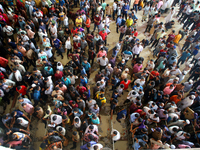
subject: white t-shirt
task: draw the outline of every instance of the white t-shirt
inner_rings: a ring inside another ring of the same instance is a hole
[[[3,32],[6,32],[7,36],[9,36],[13,35],[13,33],[14,29],[10,26],[7,26],[7,28],[5,27],[3,27]]]
[[[94,146],[98,146],[98,150],[101,150],[103,147],[103,145],[99,143],[92,145],[92,148],[91,146],[90,150],[94,150]]]
[[[38,56],[39,58],[43,57],[47,57],[47,56],[46,52],[42,52],[44,53],[39,53]]]
[[[66,132],[65,128],[61,126],[57,126],[56,129],[58,131],[63,135],[65,136]],[[62,131],[59,131],[59,128],[62,128]]]
[[[143,48],[140,44],[139,48],[137,45],[135,45],[132,50],[133,54],[137,54],[136,55],[140,53],[143,49]]]
[[[113,129],[111,133],[112,135],[115,130],[117,133],[117,135],[112,137],[112,140],[115,141],[119,140],[120,138],[120,132],[114,129]]]
[[[74,74],[72,77],[68,76],[68,77],[71,82],[71,84],[75,84],[75,80],[78,79],[78,76],[74,76]]]
[[[52,53],[52,48],[49,48],[47,51],[45,48],[44,53],[46,53],[49,59],[50,58],[54,55]]]
[[[69,25],[68,21],[68,17],[66,16],[64,19],[64,25],[67,26]]]
[[[67,49],[71,49],[72,48],[71,41],[66,40],[65,45],[66,50]]]
[[[115,3],[113,3],[113,10],[116,10],[117,8],[117,4]]]
[[[140,80],[142,79],[136,79],[134,83],[139,83],[142,87],[145,83],[145,80],[143,81]]]
[[[29,122],[23,118],[22,117],[18,117],[20,118],[17,118],[17,120],[21,120],[22,122],[20,124],[21,126],[26,127],[28,126]]]
[[[147,70],[153,70],[155,66],[155,64],[153,62],[151,65],[150,61],[148,61],[147,65],[146,69],[147,67]]]
[[[81,121],[79,117],[77,115],[75,118],[74,116],[74,121],[77,117],[79,120],[79,122],[78,123],[74,123],[74,127],[76,128],[80,128],[81,124]]]
[[[50,31],[52,35],[57,36],[57,29],[55,24],[52,28],[52,26],[50,27]]]
[[[53,113],[50,117],[51,119],[51,123],[57,124],[58,125],[62,123],[62,116],[54,114]],[[57,116],[57,118],[54,122],[53,120],[53,117],[56,116]]]

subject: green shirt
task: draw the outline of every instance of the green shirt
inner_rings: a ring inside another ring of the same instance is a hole
[[[102,3],[102,7],[104,11],[107,5],[106,3]]]

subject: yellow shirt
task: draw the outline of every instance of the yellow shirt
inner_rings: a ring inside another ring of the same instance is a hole
[[[126,20],[126,23],[127,27],[131,26],[133,23],[133,19],[131,17],[131,20],[129,19]]]
[[[183,35],[180,34],[176,35],[173,42],[177,44],[178,44],[178,43],[182,36]]]
[[[80,18],[81,19],[76,18],[76,25],[78,28],[79,24],[82,28],[82,19]]]
[[[63,21],[64,19],[64,15],[66,14],[62,12],[60,13],[59,14],[60,20]]]

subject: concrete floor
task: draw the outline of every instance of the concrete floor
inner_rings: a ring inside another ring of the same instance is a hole
[[[110,134],[111,127],[110,126],[109,105],[109,100],[111,96],[111,93],[107,90],[111,88],[107,86],[106,91],[106,97],[108,101],[106,105],[106,110],[102,110],[104,115],[101,115],[101,125],[99,126],[100,136],[101,134],[101,139],[99,143],[102,143],[104,146],[109,147],[112,149],[112,146],[107,138],[109,138]],[[128,149],[127,140],[127,132],[128,132],[124,123],[119,124],[116,120],[116,115],[114,115],[112,120],[113,122],[113,128],[118,130],[121,134],[122,139],[114,144],[115,150],[123,150]],[[32,137],[35,137],[33,141],[34,142],[33,147],[37,150],[41,142],[42,138],[46,133],[46,131],[42,122],[35,119],[31,122],[32,126],[31,133]],[[110,54],[112,49],[118,41],[120,35],[116,33],[116,28],[115,21],[113,21],[110,25],[111,34],[108,35],[108,39],[107,41],[109,44],[109,56]],[[144,31],[146,27],[146,22],[141,22],[142,15],[143,11],[139,11],[137,14],[138,19],[137,23],[137,27],[139,34],[137,38],[141,40],[145,38],[146,38],[150,39],[150,37],[143,34]],[[151,59],[152,57],[152,53],[148,46],[142,51],[140,56],[144,57],[144,63],[145,65],[149,58],[149,55]],[[92,73],[89,81],[92,85],[93,86],[95,84],[94,79],[95,75],[98,71],[95,66],[99,66],[95,63],[92,69]],[[56,58],[56,61],[60,61],[64,64],[65,64],[69,61],[66,54],[64,54],[64,59],[61,60],[60,56]],[[176,35],[182,26],[181,25],[177,23],[177,18],[172,18],[176,21],[174,28],[176,31]],[[126,91],[123,96],[119,98],[119,105],[121,105],[124,100],[125,100],[128,93]],[[185,42],[184,38],[180,43],[178,49],[177,47],[177,51],[180,55],[180,46]],[[64,149],[68,150],[72,146],[72,142],[70,142],[68,146]],[[106,2],[112,6],[113,0],[106,0]],[[161,17],[160,21],[162,21],[165,23],[164,17],[167,15],[165,14]],[[131,68],[131,63],[130,61],[127,63],[127,67]],[[11,108],[10,104],[7,108],[6,112],[10,112],[10,106]],[[16,108],[22,109],[21,108],[17,102],[15,109]],[[93,29],[93,23],[90,28]],[[117,61],[119,62],[120,60],[120,56]],[[171,32],[169,30],[167,33]],[[184,64],[183,66],[180,67],[184,67]],[[79,150],[79,148],[76,149]],[[131,89],[130,87],[129,90]]]

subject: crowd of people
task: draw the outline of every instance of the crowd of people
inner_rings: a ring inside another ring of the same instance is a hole
[[[69,149],[100,150],[103,146],[100,141],[99,127],[101,123],[101,115],[106,107],[110,107],[110,120],[116,120],[120,123],[125,121],[128,128],[127,140],[132,141],[131,146],[134,150],[145,149],[167,149],[200,147],[199,139],[200,135],[199,131],[200,99],[200,21],[199,2],[191,0],[168,0],[150,1],[136,0],[132,2],[125,0],[114,1],[111,6],[104,0],[30,0],[26,1],[20,0],[0,1],[0,55],[0,105],[3,111],[1,122],[4,130],[1,146],[22,150],[30,148],[33,143],[34,135],[30,135],[32,128],[31,119],[43,122],[47,133],[43,138],[39,148],[46,150],[63,150],[72,140],[73,146]],[[116,32],[119,36],[114,47],[108,48],[107,38],[113,38],[110,26],[113,21],[116,27]],[[120,131],[114,129],[109,133],[113,143],[121,139]],[[152,59],[142,57],[141,52],[145,53],[148,48],[152,53]],[[143,34],[138,29],[138,22],[142,22],[146,27]],[[7,107],[11,102],[15,109],[7,114]],[[182,24],[182,29],[178,30],[174,27],[175,23]],[[21,108],[14,107],[16,99]],[[138,11],[143,11],[142,15],[139,20]],[[72,9],[78,8],[77,13],[72,13]],[[107,96],[108,91],[112,91],[111,97]],[[178,44],[181,40],[185,40],[183,45]],[[99,69],[95,75],[93,68]],[[160,21],[160,17],[164,17],[164,22]],[[67,59],[67,63],[63,64],[63,59]],[[119,104],[122,109],[117,110]],[[142,34],[142,39],[137,37]],[[115,113],[117,117],[113,119]]]

